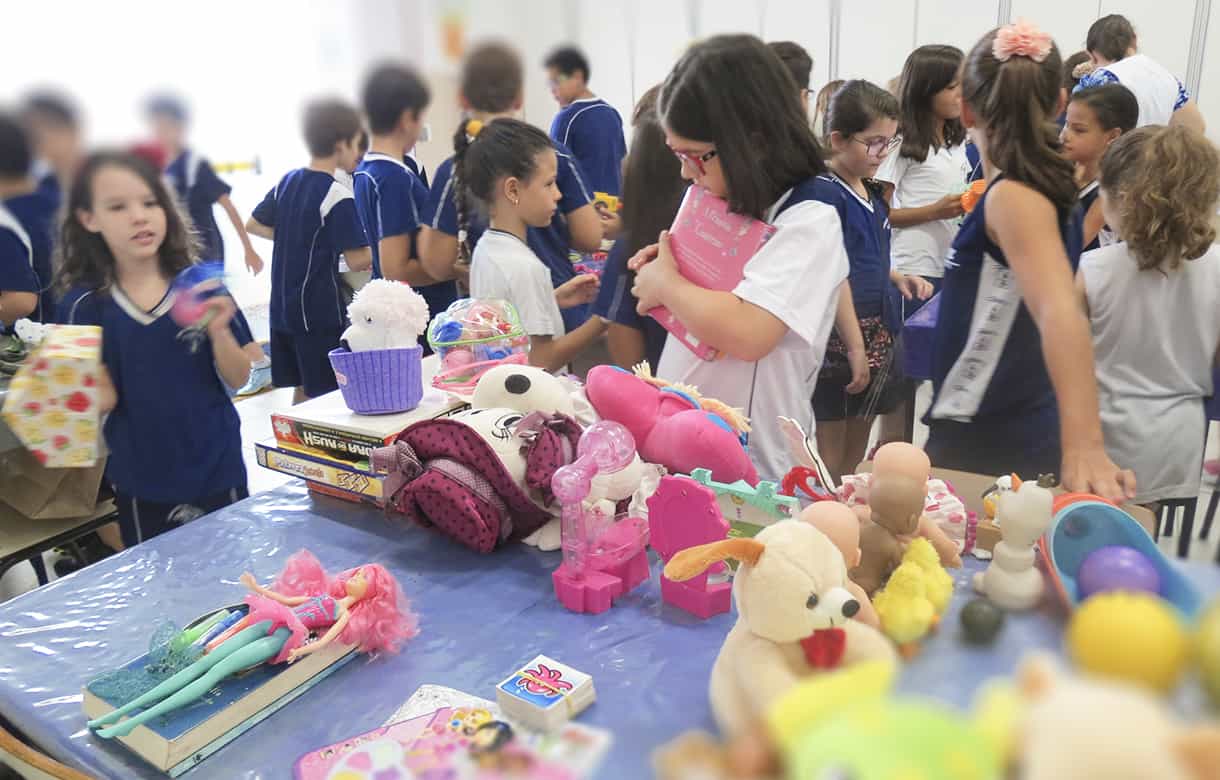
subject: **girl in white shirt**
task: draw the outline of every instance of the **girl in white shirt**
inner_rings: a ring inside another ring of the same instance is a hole
[[[641,313],[663,304],[697,339],[725,356],[715,361],[703,361],[672,336],[667,339],[657,373],[663,379],[696,385],[703,393],[743,410],[753,421],[747,448],[763,479],[781,479],[793,465],[777,423],[778,416],[794,418],[813,430],[811,398],[835,317],[839,287],[847,277],[849,266],[837,211],[815,198],[816,177],[826,171],[822,150],[808,127],[806,115],[782,61],[757,38],[743,34],[712,37],[691,47],[668,75],[659,95],[658,110],[668,145],[682,161],[682,176],[727,201],[733,211],[775,224],[777,232],[745,265],[743,279],[729,292],[702,289],[680,276],[665,235],[631,259],[629,266],[638,272],[633,290]]]
[[[889,185],[886,192],[891,204],[890,221],[893,229],[892,266],[897,272],[922,276],[938,290],[944,274],[944,260],[958,229],[957,218],[964,212],[959,198],[966,186],[969,165],[965,152],[966,133],[961,121],[961,86],[959,74],[964,55],[959,48],[943,45],[925,45],[914,50],[905,62],[899,88],[901,148],[886,159],[874,178]],[[916,298],[904,306],[903,316],[908,317],[924,303]]]
[[[1208,140],[1188,127],[1142,127],[1115,140],[1101,162],[1101,201],[1106,220],[1125,241],[1085,254],[1076,279],[1091,321],[1105,445],[1110,458],[1135,470],[1138,503],[1194,497],[1199,494],[1206,426],[1204,399],[1213,393],[1213,367],[1220,359],[1220,249],[1216,244],[1215,214],[1220,197],[1220,156]]]
[[[471,261],[470,286],[472,298],[504,299],[515,305],[530,341],[530,364],[557,371],[601,337],[606,323],[596,316],[567,334],[559,309],[590,302],[597,295],[597,276],[590,274],[579,275],[554,289],[548,268],[526,244],[526,228],[549,226],[562,194],[556,185],[557,157],[549,137],[536,127],[517,120],[504,118],[491,121],[485,126],[477,120],[464,121],[455,138],[455,179],[462,194],[468,193],[487,207],[491,224],[477,245]]]

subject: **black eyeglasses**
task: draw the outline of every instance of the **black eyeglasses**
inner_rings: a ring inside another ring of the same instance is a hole
[[[876,157],[880,157],[883,153],[887,153],[893,150],[899,146],[903,140],[901,135],[897,135],[890,138],[880,138],[869,140],[862,140],[853,136],[851,140],[865,146],[869,155]]]

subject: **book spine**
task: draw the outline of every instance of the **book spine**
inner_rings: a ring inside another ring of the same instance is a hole
[[[326,485],[377,501],[382,501],[383,476],[358,470],[341,461],[330,461],[302,453],[277,449],[263,443],[256,443],[256,454],[260,465],[271,470],[303,478],[309,481]]]
[[[310,491],[317,494],[339,499],[353,503],[366,504],[370,504],[376,506],[382,506],[383,502],[367,496],[321,483],[307,480],[307,484]]]
[[[297,420],[277,415],[272,415],[272,425],[276,439],[281,444],[296,448],[306,448],[320,453],[328,457],[333,457],[349,461],[366,460],[373,449],[391,444],[398,434],[381,438],[349,432]]]

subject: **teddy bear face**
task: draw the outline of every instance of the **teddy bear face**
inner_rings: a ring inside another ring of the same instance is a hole
[[[741,564],[734,585],[739,614],[752,633],[778,643],[795,642],[808,637],[816,630],[841,626],[858,611],[859,605],[846,590],[847,574],[842,554],[825,535],[805,522],[794,520],[780,522],[763,530],[756,538],[767,546],[756,565]]]
[[[574,404],[567,385],[559,378],[542,369],[526,365],[506,364],[493,367],[483,374],[476,387],[471,402],[473,407],[496,408],[512,408],[524,414],[537,411],[549,414],[562,414],[574,416]]]

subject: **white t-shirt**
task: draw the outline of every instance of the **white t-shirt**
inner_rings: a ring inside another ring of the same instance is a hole
[[[930,148],[926,159],[922,163],[900,155],[896,152],[889,155],[878,170],[875,178],[895,185],[892,208],[915,208],[929,205],[950,194],[963,193],[970,168],[964,144],[936,149]],[[938,278],[944,276],[944,261],[958,228],[958,219],[944,219],[904,228],[893,228],[891,246],[891,266],[902,273]]]
[[[1164,274],[1158,270],[1140,271],[1126,243],[1119,243],[1083,254],[1080,265],[1089,306],[1104,438],[1108,454],[1118,466],[1135,470],[1139,503],[1198,496],[1206,430],[1203,399],[1213,393],[1213,362],[1220,339],[1220,244],[1200,257]]]
[[[838,215],[832,206],[812,200],[812,179],[784,195],[769,211],[769,221],[779,230],[745,266],[743,279],[732,292],[740,299],[763,308],[781,320],[789,329],[773,352],[753,363],[727,356],[715,361],[702,361],[675,338],[667,338],[657,374],[666,380],[693,384],[703,394],[743,410],[752,421],[748,444],[750,456],[763,479],[780,480],[794,464],[778,427],[778,417],[785,416],[801,422],[813,434],[812,395],[835,315],[839,285],[847,278],[849,266]],[[787,203],[794,198],[802,199],[794,204]]]
[[[476,245],[471,261],[470,282],[472,298],[502,299],[511,302],[516,308],[526,333],[531,336],[545,336],[560,337],[565,334],[565,328],[547,267],[522,240],[510,233],[488,228]]]
[[[1111,83],[1119,83],[1128,88],[1136,97],[1139,107],[1137,126],[1158,125],[1168,125],[1173,113],[1187,102],[1189,95],[1182,83],[1162,65],[1143,54],[1136,54],[1113,63],[1100,67],[1080,81],[1079,89]]]

